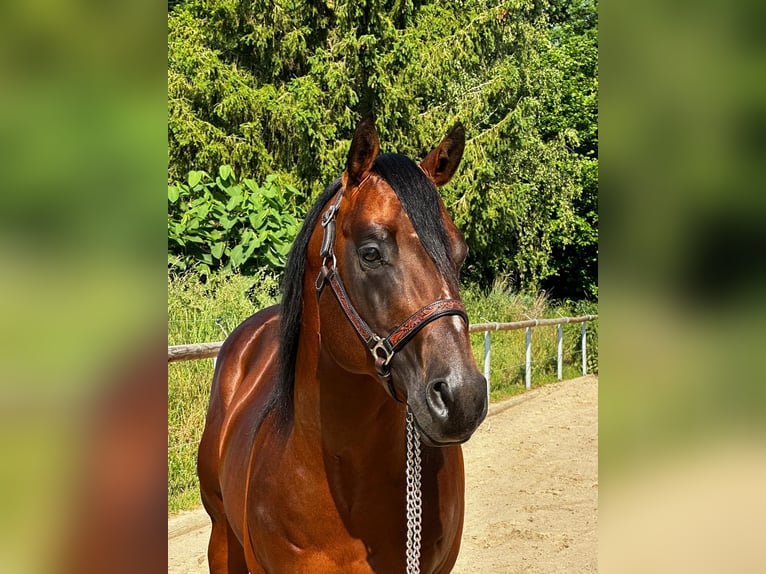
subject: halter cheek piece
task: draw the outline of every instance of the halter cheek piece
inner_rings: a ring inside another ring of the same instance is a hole
[[[326,285],[329,285],[344,313],[359,337],[372,355],[378,375],[387,382],[390,393],[395,400],[400,401],[393,386],[390,368],[390,363],[396,353],[424,327],[431,322],[443,316],[452,315],[460,316],[468,325],[468,317],[464,307],[460,301],[455,299],[439,299],[422,307],[392,330],[387,337],[379,337],[362,318],[351,303],[340,276],[337,272],[336,259],[333,251],[336,229],[336,217],[343,195],[343,188],[338,193],[335,201],[323,214],[321,224],[324,231],[321,249],[322,265],[315,283],[318,299]]]

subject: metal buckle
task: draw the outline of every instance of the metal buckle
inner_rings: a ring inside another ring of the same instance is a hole
[[[394,355],[394,352],[389,342],[385,339],[375,336],[374,340],[376,344],[369,348],[375,360],[376,369],[381,376],[386,376],[388,373],[388,366]]]
[[[394,351],[392,350],[390,345],[386,339],[375,336],[376,343],[371,349],[372,354],[376,358],[380,358],[384,360],[384,364],[386,365],[390,362],[394,355]],[[382,351],[382,354],[377,351]]]
[[[338,205],[333,204],[323,213],[321,223],[322,227],[326,227],[329,223],[335,219],[336,214],[338,210]]]
[[[337,261],[336,257],[334,253],[330,253],[330,257],[324,256],[322,262],[322,267],[327,268],[333,271],[337,270]],[[332,262],[332,264],[329,268],[327,265],[328,259],[330,259],[331,257]]]

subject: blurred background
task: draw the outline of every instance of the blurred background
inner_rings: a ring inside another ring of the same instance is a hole
[[[152,2],[100,2],[36,0],[2,3],[0,16],[0,326],[0,572],[153,572],[164,568],[166,387],[163,345],[166,322],[164,267],[166,138],[165,7]]]
[[[765,16],[762,2],[693,2],[601,3],[600,61],[602,96],[599,113],[601,174],[599,185],[600,217],[603,223],[599,263],[602,338],[599,417],[600,465],[600,572],[755,572],[761,570],[759,522],[766,505],[760,486],[766,483],[766,389],[761,362],[765,346],[765,258],[764,128],[766,124],[766,50],[757,23]]]

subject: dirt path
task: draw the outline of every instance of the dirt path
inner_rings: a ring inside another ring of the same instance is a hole
[[[539,388],[490,407],[490,415],[464,449],[466,468],[466,515],[461,553],[454,570],[454,574],[495,573],[597,573],[597,506],[598,502],[597,423],[598,383],[596,377],[584,377]],[[209,532],[209,521],[203,510],[199,509],[172,517],[168,525],[168,570],[170,574],[201,574],[207,572],[205,553]]]

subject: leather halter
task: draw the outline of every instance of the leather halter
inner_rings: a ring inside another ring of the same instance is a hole
[[[315,283],[318,299],[326,285],[329,285],[344,313],[361,340],[373,356],[377,373],[387,382],[390,393],[394,399],[400,402],[392,382],[390,367],[390,363],[396,353],[417,334],[420,330],[433,321],[447,315],[459,315],[468,325],[468,316],[462,303],[456,299],[439,299],[422,307],[397,326],[385,337],[378,336],[359,314],[349,298],[337,269],[337,261],[333,250],[336,231],[336,218],[343,195],[343,189],[340,189],[334,202],[323,214],[321,224],[324,231],[320,255],[324,259]]]

